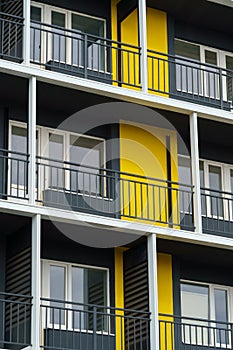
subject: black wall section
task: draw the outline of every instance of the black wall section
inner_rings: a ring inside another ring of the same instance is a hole
[[[196,26],[186,22],[179,21],[175,21],[175,37],[181,39],[188,41],[193,42],[207,46],[217,48],[222,50],[229,51],[233,52],[233,45],[232,36],[222,32],[216,31],[209,29],[207,29],[203,26]]]
[[[47,221],[42,221],[42,248],[41,255],[43,259],[55,260],[92,266],[96,266],[108,268],[110,273],[110,302],[111,306],[114,306],[115,295],[114,284],[114,248],[106,249],[94,248],[82,245],[75,242],[71,240],[61,233],[51,222]],[[81,230],[81,227],[77,227],[76,230]]]

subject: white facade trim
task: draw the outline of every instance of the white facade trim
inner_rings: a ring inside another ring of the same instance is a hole
[[[160,349],[159,334],[159,330],[158,307],[158,294],[157,275],[158,277],[157,270],[157,256],[156,237],[155,233],[148,236],[147,240],[148,262],[148,274],[149,296],[149,309],[151,313],[150,332],[150,349]]]
[[[195,232],[202,233],[202,219],[201,212],[202,214],[201,201],[200,176],[199,161],[199,155],[198,134],[197,113],[192,113],[194,114],[191,114],[189,119],[190,129],[190,133],[191,155],[191,164],[192,178],[192,182],[194,186],[194,195],[193,193],[194,198],[193,202],[194,210],[194,216],[193,214],[194,222]]]
[[[188,102],[165,97],[125,88],[115,86],[87,79],[72,76],[61,73],[53,72],[32,66],[11,62],[4,60],[0,60],[0,72],[17,76],[28,78],[32,76],[36,76],[38,81],[47,83],[78,90],[84,91],[118,99],[125,101],[144,105],[150,107],[163,109],[183,114],[189,115],[190,113],[197,112],[199,117],[218,121],[228,123],[233,123],[233,113],[228,111]]]
[[[146,9],[147,5],[146,4],[146,0],[138,0],[138,9],[139,29],[139,44],[141,48],[140,63],[141,63],[140,67],[141,67],[140,71],[141,77],[142,91],[147,94],[148,88],[148,69],[147,60],[148,62],[147,55],[147,34]]]

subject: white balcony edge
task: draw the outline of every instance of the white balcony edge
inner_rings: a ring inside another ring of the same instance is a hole
[[[145,93],[141,91],[137,91],[123,87],[119,87],[87,79],[76,77],[62,73],[53,72],[35,67],[35,66],[16,63],[0,59],[0,72],[27,78],[34,76],[36,77],[38,81],[70,88],[97,94],[133,103],[144,104],[145,106],[167,110],[183,114],[189,115],[194,112],[198,113],[198,117],[221,121],[221,122],[232,123],[233,121],[233,114],[232,112],[219,109],[198,104],[175,99],[168,97],[159,96],[151,93]]]
[[[157,237],[165,239],[209,246],[233,250],[233,236],[230,238],[214,235],[188,231],[137,222],[125,220],[116,219],[108,217],[85,213],[47,207],[43,207],[38,205],[32,205],[24,203],[17,203],[6,200],[0,200],[0,212],[5,213],[31,217],[37,214],[41,216],[42,219],[82,226],[87,224],[96,225],[104,230],[113,231],[117,234],[119,232],[139,237],[144,235],[155,234]]]

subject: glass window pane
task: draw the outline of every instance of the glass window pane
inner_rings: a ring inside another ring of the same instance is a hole
[[[49,133],[49,159],[50,157],[49,166],[49,187],[56,188],[54,189],[60,188],[64,188],[64,177],[63,162],[62,164],[63,158],[63,136],[61,135]]]
[[[64,29],[54,28],[53,29],[53,33],[51,37],[51,59],[60,62],[65,62],[66,60],[66,41]],[[54,25],[61,28],[65,28],[66,25],[65,20],[65,14],[53,11],[52,12],[52,25]]]
[[[218,70],[214,68],[208,67],[206,68],[205,77],[205,95],[212,98],[219,98],[219,77]],[[218,65],[217,58],[217,52],[206,50],[205,51],[205,63],[210,64],[216,66]]]
[[[183,342],[190,344],[203,345],[208,345],[208,322],[206,321],[209,317],[209,288],[206,286],[187,284],[181,283],[181,316],[186,318],[182,318],[182,325],[183,323],[182,332],[182,338]],[[194,320],[199,319],[201,320]]]
[[[199,95],[203,93],[202,89],[201,78],[200,64],[190,61],[184,60],[180,57],[182,57],[200,62],[200,47],[194,44],[185,42],[177,39],[175,39],[175,47],[176,63],[175,68],[176,66],[176,87],[178,91],[195,94],[195,95]]]
[[[226,67],[229,71],[227,73],[227,97],[228,101],[229,101],[233,102],[232,88],[233,80],[233,57],[231,56],[226,56]]]
[[[105,48],[104,41],[100,39],[104,37],[104,21],[102,20],[91,18],[84,16],[72,14],[72,29],[80,33],[73,36],[75,38],[72,41],[73,63],[77,65],[83,65],[83,60],[84,52],[83,54],[84,46],[84,39],[83,32],[89,35],[87,39],[87,58],[88,68],[99,71],[104,71],[105,61]]]
[[[59,324],[64,325],[65,323],[65,310],[64,312],[65,303],[59,302],[55,300],[64,300],[65,302],[65,267],[57,266],[53,265],[51,266],[50,267],[50,299],[54,299],[50,303],[51,310],[50,311],[50,322],[53,324]]]
[[[202,213],[202,215],[205,215],[206,217],[207,209],[207,197],[205,195],[205,190],[202,188],[205,188],[204,171],[204,162],[202,161],[199,162],[200,178],[201,194]]]
[[[41,8],[35,6],[31,6],[31,20],[41,22]]]
[[[52,12],[52,24],[60,27],[65,28],[65,14],[53,11]]]
[[[17,188],[16,189],[20,186],[26,186],[27,180],[27,161],[26,163],[27,157],[26,158],[27,148],[27,129],[22,127],[12,126],[11,147],[12,151],[23,153],[26,155],[15,154],[13,153],[11,154],[11,158],[9,161],[9,165],[11,170],[10,177],[10,181],[12,187],[12,185]],[[13,193],[10,193],[14,195],[14,189],[12,188]]]
[[[70,149],[70,160],[72,164],[71,169],[71,189],[76,192],[80,191],[84,191],[90,194],[100,194],[100,190],[102,183],[104,179],[100,176],[100,172],[99,168],[103,165],[103,142],[83,137],[71,136]],[[89,168],[85,166],[90,166],[96,169]]]
[[[211,215],[219,217],[223,217],[223,207],[222,192],[221,194],[222,189],[221,168],[219,167],[210,165],[209,168],[209,185],[210,189],[215,191],[210,191],[211,212]]]
[[[224,322],[222,323],[216,323],[216,339],[217,343],[224,344],[228,343],[229,341],[229,331],[227,331],[228,314],[227,301],[227,290],[215,289],[214,292],[214,297],[215,317],[216,321]]]
[[[42,42],[41,25],[38,23],[33,23],[30,30],[30,56],[32,61],[35,62],[41,62],[42,57],[41,56],[41,46]],[[33,6],[31,6],[31,19],[32,21],[41,22],[41,8]]]
[[[93,307],[86,304],[99,305],[98,310],[99,313],[107,311],[102,307],[107,305],[107,272],[101,270],[84,268],[76,267],[72,267],[72,301],[78,304],[74,304],[73,318],[73,327],[76,329],[93,329]],[[97,315],[97,326],[98,330],[106,330],[107,319],[101,315]]]
[[[178,168],[179,176],[180,190],[181,188],[180,195],[180,210],[182,213],[186,212],[190,213],[191,209],[190,206],[192,199],[190,193],[186,190],[189,190],[189,188],[185,186],[182,186],[182,184],[189,185],[191,185],[191,169],[190,158],[179,156],[178,159]]]

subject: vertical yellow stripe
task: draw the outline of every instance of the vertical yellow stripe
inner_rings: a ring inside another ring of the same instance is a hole
[[[158,277],[157,275],[158,285],[158,313],[163,314],[173,315],[173,292],[172,269],[172,256],[167,254],[158,253],[157,258],[158,266],[157,264]],[[161,322],[160,325],[160,350],[173,350],[174,340],[173,336],[174,334],[173,321],[173,317],[166,317],[160,316],[158,319],[168,321],[167,323]]]
[[[115,264],[115,307],[118,308],[124,308],[124,286],[123,265],[123,254],[124,248],[115,248],[114,254]],[[121,311],[117,311],[116,314],[118,315],[116,319],[116,333],[115,331],[116,337],[116,350],[124,350],[124,317],[123,319],[124,313]]]

